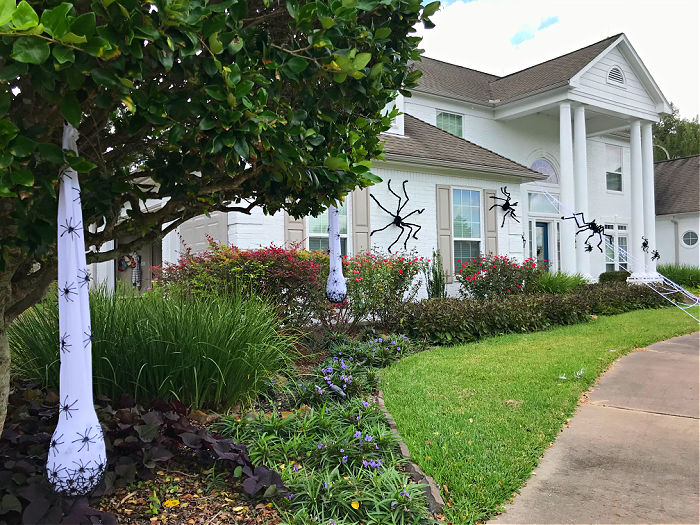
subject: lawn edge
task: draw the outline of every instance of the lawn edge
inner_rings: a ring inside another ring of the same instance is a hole
[[[383,392],[380,387],[377,393],[377,404],[385,417],[392,433],[398,440],[401,455],[405,459],[408,472],[414,482],[425,485],[424,490],[425,496],[428,501],[429,509],[434,516],[443,513],[445,503],[435,480],[424,472],[419,466],[410,459],[410,452],[398,431],[396,423],[392,415],[386,408],[383,397]]]

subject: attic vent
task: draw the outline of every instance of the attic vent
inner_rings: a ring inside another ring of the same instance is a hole
[[[622,70],[617,66],[613,66],[609,71],[607,78],[608,82],[620,85],[624,85],[625,81],[624,76]]]

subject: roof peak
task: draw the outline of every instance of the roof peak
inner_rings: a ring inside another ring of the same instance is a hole
[[[502,78],[497,75],[489,73],[483,71],[453,63],[431,57],[426,56],[422,56],[420,61],[426,59],[462,69],[463,69],[490,76],[495,78],[494,79]]]

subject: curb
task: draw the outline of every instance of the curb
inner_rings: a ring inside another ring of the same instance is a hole
[[[435,481],[432,477],[425,474],[419,466],[410,459],[410,451],[398,432],[396,422],[386,408],[383,397],[383,393],[380,388],[377,395],[377,403],[386,418],[392,433],[398,438],[401,455],[407,460],[407,469],[413,481],[420,484],[425,484],[424,491],[429,504],[429,508],[433,515],[442,514],[445,503],[442,497]]]

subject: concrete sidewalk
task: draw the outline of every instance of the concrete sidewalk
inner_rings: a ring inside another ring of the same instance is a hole
[[[586,402],[579,407],[571,421],[544,456],[532,477],[502,515],[490,522],[495,524],[574,523],[699,523],[700,433],[700,401],[698,384],[700,380],[700,332],[655,344],[621,358],[603,375]]]

